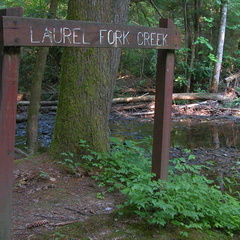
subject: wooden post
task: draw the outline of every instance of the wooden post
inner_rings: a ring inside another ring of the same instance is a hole
[[[167,179],[170,138],[171,116],[172,95],[174,64],[174,49],[179,49],[181,40],[179,31],[175,30],[175,25],[170,20],[166,19],[161,20],[160,24],[160,28],[153,28],[134,26],[128,26],[112,24],[105,24],[67,20],[34,19],[22,18],[23,8],[8,8],[10,9],[0,10],[0,135],[1,139],[0,148],[0,240],[10,240],[12,186],[13,180],[12,174],[13,170],[14,151],[16,108],[18,80],[19,58],[20,46],[50,46],[81,47],[85,48],[94,47],[103,48],[101,47],[142,48],[150,48],[159,49],[158,53],[155,115],[153,141],[153,157],[152,172],[156,173],[156,178]],[[62,28],[68,29],[68,34],[63,34]],[[111,39],[108,34],[114,34]]]
[[[18,82],[18,77],[20,54],[20,47],[3,47],[3,40],[4,39],[0,39],[0,135],[1,139],[0,148],[0,240],[10,240],[11,234],[11,205],[12,195],[13,173],[14,148],[15,136],[16,110],[16,105]],[[0,33],[1,33],[3,28],[2,21],[2,16],[22,16],[23,10],[22,8],[10,8],[8,9],[0,10]],[[1,38],[4,36],[0,34]]]
[[[166,49],[159,49],[158,52],[156,82],[155,107],[154,121],[153,142],[152,167],[152,172],[156,174],[156,177],[153,179],[159,179],[167,180],[168,170],[169,155],[170,141],[171,121],[172,103],[173,79],[174,71],[174,54],[172,50]],[[161,19],[160,22],[160,27],[171,28],[174,30],[175,26],[171,20],[167,19]]]

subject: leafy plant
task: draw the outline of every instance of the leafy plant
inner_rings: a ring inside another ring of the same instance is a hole
[[[44,172],[45,171],[41,171],[39,175],[39,177],[43,178],[48,179],[50,178],[48,173]]]
[[[89,155],[82,156],[86,160],[85,165],[89,168],[98,168],[102,171],[93,177],[100,182],[100,186],[107,186],[109,191],[119,190],[127,197],[125,202],[119,206],[121,212],[128,210],[138,215],[148,223],[163,227],[167,224],[172,224],[189,228],[218,228],[223,229],[229,233],[236,231],[240,231],[240,206],[238,200],[228,194],[223,194],[212,180],[208,180],[206,177],[199,175],[204,166],[194,165],[190,165],[189,161],[194,159],[194,156],[190,154],[188,159],[180,158],[172,160],[170,166],[168,181],[158,180],[159,181],[152,180],[153,175],[150,171],[151,163],[149,160],[150,153],[149,149],[142,148],[140,143],[135,143],[127,140],[124,144],[117,139],[112,139],[114,143],[111,152],[106,154],[95,153],[89,150]]]
[[[237,98],[227,103],[226,106],[231,108],[235,108],[240,106],[240,98]]]
[[[79,173],[80,171],[79,167],[80,169],[81,164],[75,160],[74,161],[74,157],[75,157],[73,153],[69,152],[67,153],[61,153],[61,154],[64,158],[57,163],[59,163],[64,166],[68,166],[67,167],[70,171],[74,173]]]
[[[96,194],[96,197],[99,199],[104,199],[105,198],[103,193],[99,192]]]
[[[194,44],[204,44],[208,49],[212,51],[213,49],[213,48],[209,42],[209,40],[203,37],[198,37],[198,38],[195,42]]]

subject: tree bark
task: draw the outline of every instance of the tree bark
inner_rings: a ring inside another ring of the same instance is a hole
[[[36,153],[38,148],[38,118],[40,106],[40,102],[42,83],[44,76],[44,72],[46,64],[48,52],[49,52],[49,47],[42,47],[40,48],[39,48],[37,60],[35,66],[32,83],[30,93],[30,104],[28,108],[28,117],[26,135],[27,141],[26,143],[30,154]],[[56,16],[57,6],[58,4],[58,0],[51,0],[51,2],[49,12],[49,17],[47,18],[55,18]]]
[[[61,153],[70,151],[74,153],[82,153],[82,149],[80,149],[79,144],[80,139],[87,141],[91,148],[97,151],[103,152],[109,149],[109,133],[108,122],[115,83],[120,57],[120,49],[95,49],[65,48],[62,57],[62,65],[59,100],[57,113],[54,132],[54,137],[51,146],[51,154],[56,155]],[[98,22],[117,23],[121,24],[126,23],[129,0],[69,0],[68,9],[68,14],[67,19],[72,20],[80,20]]]
[[[223,56],[223,52],[225,36],[226,25],[227,13],[228,1],[224,0],[222,2],[222,7],[221,18],[219,36],[218,42],[217,57],[217,62],[215,63],[213,77],[210,88],[210,92],[215,93],[219,92],[218,91],[220,74],[221,70],[222,60]]]

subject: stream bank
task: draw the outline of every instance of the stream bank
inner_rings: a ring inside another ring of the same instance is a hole
[[[180,239],[182,228],[168,229],[146,228],[139,218],[128,216],[124,219],[116,215],[117,205],[123,203],[123,197],[121,193],[107,193],[106,189],[99,187],[94,180],[87,176],[75,177],[67,173],[57,164],[51,160],[47,153],[26,159],[15,159],[13,202],[13,236],[12,240],[41,239],[112,239],[129,239]],[[173,113],[172,124],[172,136],[170,152],[170,158],[182,158],[183,162],[191,154],[195,155],[195,159],[190,160],[188,164],[202,164],[209,168],[201,173],[215,181],[222,191],[231,191],[239,194],[240,189],[229,183],[227,187],[223,182],[224,177],[230,177],[232,182],[239,181],[240,167],[239,135],[240,125],[236,113],[224,115],[209,115],[193,114],[189,115]],[[129,116],[127,112],[125,115],[113,114],[110,120],[111,135],[124,140],[128,139],[136,141],[145,137],[151,136],[153,125],[153,116],[137,117]],[[45,147],[49,146],[55,117],[54,113],[41,114],[39,125],[40,140]],[[194,231],[189,233],[189,239],[204,239],[208,240],[210,235],[213,239],[239,239],[239,235],[229,237],[221,232],[213,231]],[[17,147],[24,144],[26,122],[17,123],[17,134],[16,140]],[[185,150],[187,148],[192,150],[190,152]],[[61,227],[56,224],[65,225]],[[30,228],[26,226],[37,226]]]
[[[209,115],[204,114],[195,111],[195,115],[180,114],[175,112],[172,117],[171,138],[170,159],[183,157],[187,158],[185,149],[190,149],[192,154],[196,156],[194,163],[197,164],[204,164],[210,167],[211,171],[207,174],[217,177],[222,176],[230,176],[238,174],[240,177],[240,125],[238,116],[233,114]],[[134,117],[127,115],[111,114],[110,124],[111,136],[119,138],[123,142],[126,140],[138,141],[144,138],[152,136],[153,124],[153,116],[143,117]],[[55,112],[45,114],[41,114],[39,122],[39,139],[42,149],[47,150],[51,142],[52,135],[55,118]],[[16,147],[24,149],[25,139],[25,134],[26,122],[21,122],[17,124],[16,135]],[[17,159],[19,156],[15,155]]]

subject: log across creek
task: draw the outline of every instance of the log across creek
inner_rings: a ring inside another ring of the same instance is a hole
[[[176,93],[172,94],[172,99],[175,100],[210,100],[225,101],[229,101],[234,99],[236,95],[231,95],[224,93],[216,93],[218,94],[212,93]],[[114,98],[112,102],[113,104],[122,103],[126,103],[133,102],[131,103],[138,102],[145,102],[154,101],[155,99],[155,95],[142,95],[144,96],[130,97],[124,97]],[[59,101],[42,101],[40,102],[41,106],[56,106],[58,102]],[[20,101],[19,100],[18,105],[25,106],[27,106],[31,103],[28,101]]]

